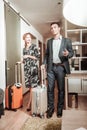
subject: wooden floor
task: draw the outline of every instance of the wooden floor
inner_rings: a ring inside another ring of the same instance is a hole
[[[16,112],[12,111],[5,110],[5,113],[2,117],[1,115],[0,124],[0,130],[20,130],[20,129],[26,120],[27,118],[31,117],[31,113],[26,111],[27,104],[29,95],[29,93],[28,93],[24,96],[23,103],[23,107],[17,110]],[[78,101],[78,109],[76,110],[82,110],[87,111],[87,97],[83,96],[79,96]],[[55,113],[54,114],[55,116]]]
[[[62,130],[78,130],[76,129],[83,130],[87,130],[87,111],[83,110],[77,110],[73,109],[71,110],[63,110],[62,125]]]

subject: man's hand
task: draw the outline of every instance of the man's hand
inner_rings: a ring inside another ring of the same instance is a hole
[[[41,66],[41,69],[45,69],[45,65],[43,63]]]
[[[63,56],[68,56],[69,53],[67,49],[66,48],[63,52]]]

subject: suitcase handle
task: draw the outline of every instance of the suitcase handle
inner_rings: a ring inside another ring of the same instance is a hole
[[[22,87],[21,86],[21,83],[15,83],[14,85],[18,88]]]
[[[15,84],[21,83],[21,62],[16,62],[15,67]]]
[[[41,81],[42,87],[45,86],[46,86],[46,72],[45,68],[41,67]]]

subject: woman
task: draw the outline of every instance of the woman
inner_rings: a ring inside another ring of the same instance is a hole
[[[25,47],[23,49],[23,55],[24,69],[25,81],[25,85],[28,89],[29,88],[30,93],[27,109],[27,111],[30,111],[31,110],[30,106],[31,108],[31,94],[32,88],[37,86],[39,82],[38,71],[38,62],[40,55],[39,51],[36,45],[31,42],[32,40],[32,35],[30,33],[26,33],[23,35],[23,39],[25,43]]]

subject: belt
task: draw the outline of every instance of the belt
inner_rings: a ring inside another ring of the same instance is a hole
[[[65,66],[61,63],[53,63],[54,66]]]

